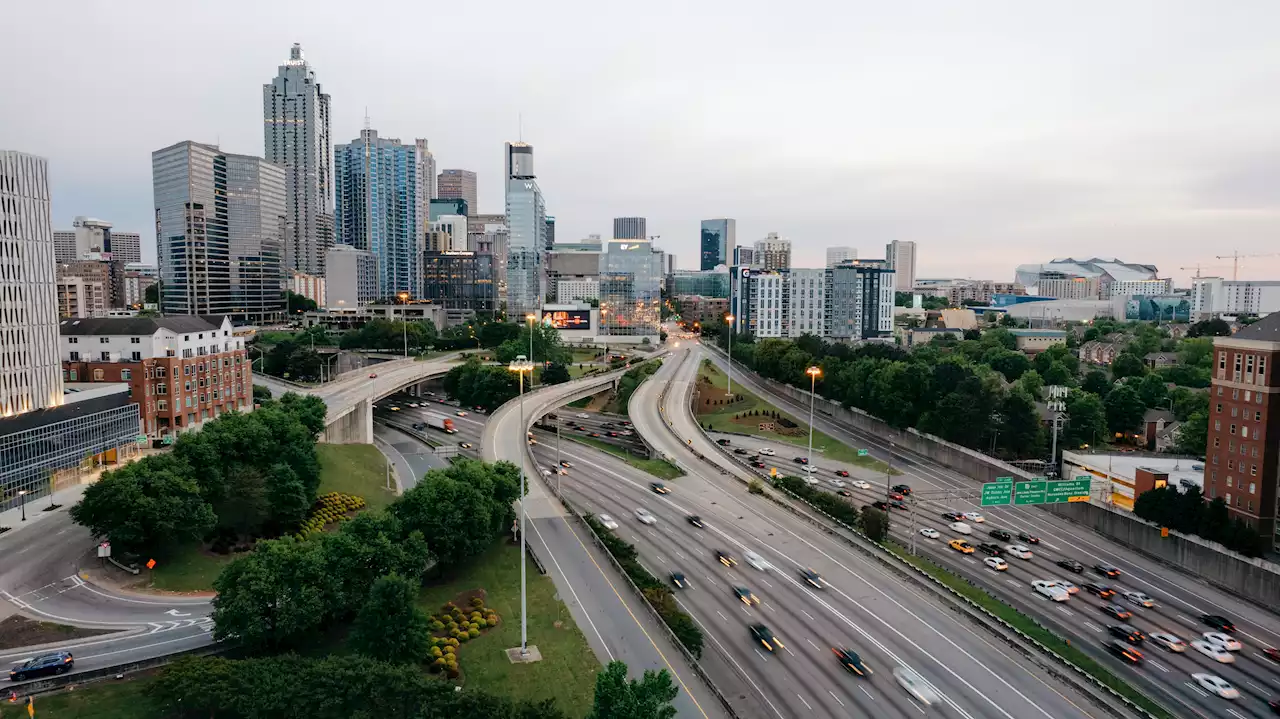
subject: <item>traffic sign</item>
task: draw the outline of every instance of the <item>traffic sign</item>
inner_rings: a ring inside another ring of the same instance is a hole
[[[998,482],[983,483],[980,506],[1006,505],[1010,504],[1012,500],[1013,485],[1012,482]]]
[[[139,446],[144,446],[148,441],[148,436],[140,434],[136,436],[135,441]]]
[[[1041,479],[1029,481],[1019,482],[1014,483],[1015,496],[1014,494],[1014,505],[1040,504],[1045,502],[1047,481]]]
[[[149,569],[153,569],[158,563],[153,559],[149,559],[146,563],[146,567]]]
[[[1009,476],[1005,477],[999,477],[995,478],[994,483],[1013,483],[1013,477]]]
[[[1059,503],[1089,501],[1091,485],[1091,478],[1086,476],[1068,480],[1062,480],[1048,483],[1045,499],[1045,503]]]
[[[857,452],[857,456],[862,457],[868,456],[869,452],[867,449],[858,449]]]

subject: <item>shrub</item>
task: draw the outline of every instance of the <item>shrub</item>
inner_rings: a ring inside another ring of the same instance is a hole
[[[450,646],[455,648],[459,646],[459,642],[456,638],[452,638],[448,640]]]
[[[757,479],[751,479],[748,485],[748,492],[751,494],[760,495],[764,493],[763,483]]]
[[[441,658],[443,654],[438,646],[433,646],[431,649],[431,656],[436,659]]]
[[[485,620],[489,625],[493,626],[497,624],[499,620],[497,613],[492,613],[485,616]]]
[[[456,654],[456,648],[452,645],[447,645],[444,650],[444,653],[453,656]]]
[[[481,618],[482,614],[478,611],[474,611],[469,615],[472,621]]]
[[[474,639],[479,637],[481,632],[478,628],[473,628],[469,630],[468,635],[470,639]]]
[[[455,638],[455,640],[461,643],[464,643],[470,639],[469,633],[459,632]]]
[[[432,631],[437,632],[441,632],[444,628],[444,624],[438,620],[436,620],[431,623],[431,627]]]
[[[478,628],[483,629],[487,628],[488,622],[482,618],[473,623],[473,626],[477,626]]]
[[[483,606],[483,600],[479,597],[472,597],[470,604],[472,607],[479,608]]]

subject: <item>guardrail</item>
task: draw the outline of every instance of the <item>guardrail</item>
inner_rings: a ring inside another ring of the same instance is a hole
[[[12,689],[19,699],[52,693],[76,685],[99,682],[108,679],[117,679],[129,674],[156,668],[170,663],[179,658],[186,656],[204,656],[221,653],[230,649],[219,644],[212,645],[186,650],[138,661],[67,674],[20,684]]]

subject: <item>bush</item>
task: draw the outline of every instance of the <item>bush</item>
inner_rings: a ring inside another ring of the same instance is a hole
[[[761,495],[764,493],[763,483],[757,479],[751,479],[748,485],[748,491],[750,494]]]
[[[471,606],[478,609],[483,607],[483,600],[479,597],[473,597],[470,602]]]
[[[469,630],[468,635],[470,639],[474,639],[479,637],[481,632],[478,628],[473,628]]]
[[[438,646],[433,646],[431,649],[431,656],[435,659],[439,659],[443,656],[443,652],[441,650]]]

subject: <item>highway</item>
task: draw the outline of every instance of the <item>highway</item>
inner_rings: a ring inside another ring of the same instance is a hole
[[[563,480],[565,496],[590,511],[608,513],[620,524],[619,535],[637,545],[643,561],[657,577],[681,570],[693,583],[679,598],[708,634],[704,662],[718,683],[733,691],[734,706],[746,716],[917,716],[922,710],[889,676],[896,666],[910,666],[944,696],[943,715],[965,717],[1052,718],[1100,715],[1087,701],[1047,683],[1007,646],[967,624],[869,559],[816,527],[765,500],[749,498],[741,483],[700,462],[664,425],[657,408],[659,393],[668,386],[667,413],[677,421],[677,398],[688,395],[699,349],[682,349],[632,397],[630,412],[637,429],[689,475],[666,483],[674,491],[662,496],[649,489],[652,478],[610,458],[582,458]],[[858,651],[876,673],[868,680],[846,673],[831,653],[835,645]],[[768,655],[750,638],[747,626],[757,621],[768,625],[787,646],[781,653]],[[762,601],[750,609],[731,593],[734,585],[748,586]],[[808,566],[818,571],[828,585],[818,590],[803,583],[799,572]],[[679,435],[710,446],[688,419],[676,422]],[[762,571],[749,567],[742,556],[749,550],[760,553],[773,569]],[[739,565],[728,570],[713,555],[720,548],[735,556]],[[644,507],[658,519],[655,525],[643,526],[636,519],[635,509]],[[692,513],[704,518],[706,529],[693,528],[685,518]],[[709,458],[716,453],[709,447],[696,447]],[[550,455],[542,452],[539,463],[548,464]],[[719,668],[712,653],[731,668]]]
[[[1052,514],[1032,507],[976,507],[974,501],[930,501],[919,502],[916,528],[933,527],[943,535],[932,542],[916,535],[917,546],[940,562],[978,582],[1027,613],[1034,615],[1121,675],[1132,674],[1135,685],[1172,710],[1186,716],[1215,717],[1266,715],[1266,701],[1280,695],[1280,666],[1264,656],[1260,650],[1280,645],[1274,616],[1223,591],[1176,572]],[[1106,653],[1102,644],[1110,639],[1106,626],[1120,623],[1100,611],[1105,602],[1082,591],[1063,606],[1036,597],[1029,584],[1034,579],[1064,579],[1080,585],[1091,582],[1148,594],[1155,600],[1154,608],[1139,607],[1117,598],[1134,615],[1128,622],[1149,634],[1159,630],[1189,641],[1212,628],[1199,623],[1201,614],[1223,614],[1235,622],[1243,647],[1232,664],[1221,664],[1190,649],[1179,656],[1147,642],[1141,649],[1147,660],[1142,667],[1129,667]],[[977,487],[977,482],[919,456],[891,447],[876,435],[855,430],[820,414],[815,415],[815,428],[852,446],[868,448],[876,458],[891,462],[903,475],[892,477],[892,483],[906,483],[918,492]],[[972,544],[995,541],[986,533],[995,527],[1038,536],[1031,561],[1006,557],[1011,569],[1001,577],[981,564],[984,554],[964,556],[945,547],[946,541],[958,537],[941,517],[943,511],[980,511],[987,521],[973,525]],[[804,421],[809,408],[773,391],[756,377],[735,367],[734,382]],[[1193,682],[1189,674],[1199,672],[1221,675],[1241,692],[1241,699],[1230,701],[1209,694]],[[833,491],[834,470],[842,468],[866,479],[866,470],[815,457],[823,487]],[[872,478],[872,490],[851,489],[858,506],[884,497],[884,474]],[[1120,568],[1120,577],[1110,580],[1091,570],[1100,561]],[[908,517],[895,512],[895,537],[908,542]],[[1055,565],[1058,560],[1076,560],[1086,569],[1078,575]],[[728,364],[721,353],[703,349],[722,368]]]

